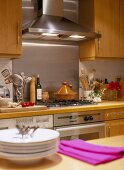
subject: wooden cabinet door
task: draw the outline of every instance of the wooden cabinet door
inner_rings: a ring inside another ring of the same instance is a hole
[[[120,135],[124,135],[124,119],[120,119],[118,120],[114,120],[108,121],[104,124],[106,124],[106,129],[105,127],[106,131],[106,137],[115,136]]]
[[[124,58],[124,0],[120,0],[120,57],[123,58]]]
[[[113,120],[111,121],[107,121],[106,124],[106,137],[115,136],[119,135],[119,120]]]
[[[79,19],[81,25],[85,25],[92,31],[99,32],[103,36],[99,39],[89,41],[80,43],[80,59],[85,60],[100,59],[119,58],[120,56],[120,34],[122,35],[123,30],[124,32],[123,25],[123,16],[122,19],[121,34],[120,31],[120,23],[119,19],[120,15],[120,0],[86,0],[80,0],[81,5],[80,9],[80,11],[82,7],[83,9],[81,10],[85,12],[80,12]],[[124,12],[124,9],[123,9],[121,13]],[[123,37],[121,41],[124,41]]]
[[[122,135],[124,135],[124,119],[120,119],[120,130],[119,134]]]
[[[97,50],[96,55],[98,57],[111,58],[115,58],[119,57],[119,20],[119,0],[95,0],[95,6],[94,4],[95,10],[95,30],[96,32],[100,32],[102,36],[102,38],[100,38],[100,42],[98,43],[97,41],[96,44],[97,48],[95,49]],[[99,44],[99,48],[98,46]]]
[[[21,54],[22,46],[22,12],[21,14],[22,8],[22,1],[20,0],[0,0],[0,54]]]

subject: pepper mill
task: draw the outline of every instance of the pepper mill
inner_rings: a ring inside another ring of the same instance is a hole
[[[32,77],[30,84],[30,102],[31,102],[35,103],[36,97],[35,83],[35,77]]]

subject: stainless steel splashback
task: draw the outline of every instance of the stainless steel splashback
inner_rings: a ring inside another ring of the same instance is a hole
[[[53,95],[57,90],[57,89],[61,87],[62,82],[67,81],[68,83],[73,85],[73,90],[77,92],[78,94],[79,84],[79,77],[78,79],[79,71],[79,64],[78,53],[79,49],[78,46],[70,45],[47,44],[41,44],[40,41],[35,41],[37,42],[31,41],[27,41],[29,42],[23,42],[23,53],[21,58],[13,61],[13,72],[19,73],[23,71],[27,76],[30,76],[39,74],[40,76],[41,83],[43,88],[43,91],[48,91],[51,99]],[[29,95],[29,87],[27,87],[27,91],[26,93],[27,95],[26,99]]]

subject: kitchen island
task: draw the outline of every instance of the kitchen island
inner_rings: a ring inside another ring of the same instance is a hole
[[[34,165],[28,166],[27,167],[25,166],[16,165],[4,159],[0,159],[0,170],[124,170],[124,157],[117,160],[115,160],[111,162],[95,166],[88,164],[83,162],[61,154],[57,154],[57,153],[53,155],[46,158],[44,158],[38,163]],[[123,136],[119,136],[107,138],[103,138],[95,140],[87,141],[94,144],[109,146],[115,146],[124,147],[124,134]]]

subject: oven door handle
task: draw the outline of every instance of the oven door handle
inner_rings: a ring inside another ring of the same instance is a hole
[[[62,130],[63,132],[69,130],[76,130],[85,129],[94,128],[105,127],[105,123],[96,123],[98,124],[94,124],[86,125],[88,124],[84,125],[80,126],[80,125],[68,127],[66,127],[57,128],[55,129],[61,132]]]

